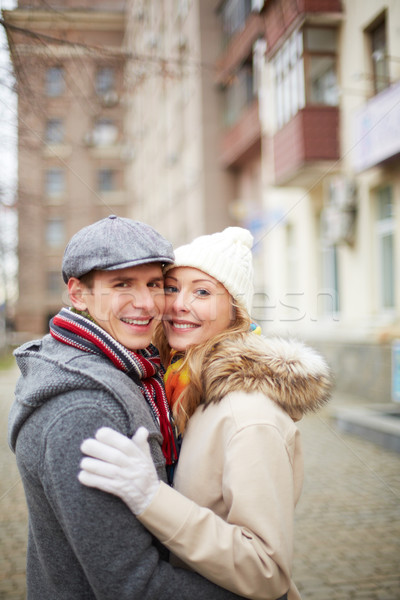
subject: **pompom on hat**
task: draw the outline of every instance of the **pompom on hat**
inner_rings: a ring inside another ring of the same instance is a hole
[[[250,315],[253,298],[253,269],[251,248],[253,244],[253,237],[248,230],[238,227],[228,227],[224,231],[208,235],[204,235],[194,239],[191,243],[178,247],[175,251],[175,262],[165,267],[164,273],[175,267],[189,267],[196,268],[210,275],[220,282],[228,291],[236,302],[242,305]]]

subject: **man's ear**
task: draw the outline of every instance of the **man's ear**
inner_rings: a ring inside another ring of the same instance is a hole
[[[85,295],[87,295],[88,291],[85,285],[77,278],[71,277],[68,281],[68,291],[70,300],[74,308],[78,310],[83,311],[87,309],[87,306],[85,300]]]

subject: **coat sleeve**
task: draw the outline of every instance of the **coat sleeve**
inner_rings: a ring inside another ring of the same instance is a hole
[[[196,573],[174,567],[160,557],[152,536],[119,499],[103,492],[85,487],[78,482],[77,475],[81,459],[80,444],[84,439],[93,435],[100,426],[108,426],[121,430],[121,421],[108,414],[97,394],[92,407],[76,406],[63,410],[47,427],[43,434],[42,476],[46,495],[60,527],[59,539],[76,562],[76,570],[82,571],[82,581],[88,582],[95,598],[99,600],[189,600],[207,600],[211,599],[232,600],[239,597],[217,586]],[[64,565],[60,563],[57,577],[69,578],[69,572],[63,573]],[[76,598],[82,593],[77,589]]]
[[[253,600],[274,600],[287,592],[291,586],[291,573],[293,540],[294,496],[292,453],[291,445],[296,444],[297,432],[288,443],[274,426],[267,424],[257,424],[239,430],[230,441],[226,449],[223,471],[222,495],[229,514],[226,521],[219,517],[207,508],[199,506],[176,491],[162,483],[154,500],[138,519],[176,555],[192,568],[216,583]]]

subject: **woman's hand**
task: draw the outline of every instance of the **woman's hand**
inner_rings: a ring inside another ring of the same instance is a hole
[[[89,456],[82,459],[78,476],[79,481],[83,484],[116,495],[124,501],[135,515],[141,514],[154,498],[160,484],[150,452],[150,448],[147,441],[148,431],[143,426],[138,429],[132,440],[112,429],[104,427],[98,430],[95,437],[84,441],[81,446],[81,451]]]

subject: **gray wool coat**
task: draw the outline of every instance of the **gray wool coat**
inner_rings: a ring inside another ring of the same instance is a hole
[[[16,389],[16,397],[9,416],[9,443],[16,456],[25,491],[29,512],[29,534],[27,554],[27,600],[190,600],[230,600],[239,597],[213,584],[194,572],[173,567],[168,563],[166,551],[137,520],[121,500],[111,495],[81,485],[77,478],[81,459],[80,444],[85,438],[92,437],[101,426],[108,426],[130,437],[141,424],[149,430],[152,454],[160,479],[166,480],[164,459],[161,449],[161,434],[136,383],[104,357],[93,355],[63,344],[48,336],[22,346],[14,353],[21,372]]]

